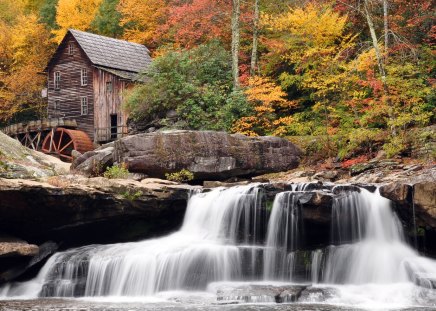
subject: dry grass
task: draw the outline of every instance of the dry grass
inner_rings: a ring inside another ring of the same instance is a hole
[[[52,176],[47,179],[47,183],[55,187],[61,188],[65,188],[71,185],[71,182],[59,176]]]

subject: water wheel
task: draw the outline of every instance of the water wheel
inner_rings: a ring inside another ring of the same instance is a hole
[[[79,130],[74,130],[63,128],[58,128],[52,130],[45,138],[42,144],[41,152],[50,154],[54,154],[62,160],[67,161],[72,161],[72,150],[75,150],[81,153],[83,153],[94,149],[93,144],[91,140],[88,135],[84,132]]]

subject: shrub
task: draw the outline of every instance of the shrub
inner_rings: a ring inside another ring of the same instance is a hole
[[[194,179],[194,174],[188,170],[186,169],[182,169],[181,171],[172,173],[166,173],[165,176],[167,180],[178,182],[185,182],[190,181]]]
[[[392,136],[389,140],[388,142],[383,145],[383,149],[386,153],[387,158],[391,158],[397,155],[399,155],[406,151],[407,147],[405,143],[403,138],[399,136]]]
[[[125,200],[133,201],[139,199],[143,193],[141,190],[137,190],[136,192],[132,190],[133,191],[127,190],[126,191],[122,193],[123,198],[127,199]]]
[[[111,179],[124,179],[128,177],[129,172],[124,163],[120,164],[122,165],[114,165],[111,167],[107,167],[105,172],[103,176],[106,178]]]
[[[184,121],[183,128],[209,130],[228,130],[234,121],[247,113],[249,106],[245,99],[243,92],[238,93],[232,92],[231,67],[231,55],[219,42],[211,42],[189,50],[179,50],[169,51],[163,55],[156,58],[145,76],[146,80],[144,84],[138,85],[126,93],[126,99],[124,107],[135,122],[147,124],[163,119],[161,125],[164,125],[167,112],[173,110],[177,112],[179,118]]]

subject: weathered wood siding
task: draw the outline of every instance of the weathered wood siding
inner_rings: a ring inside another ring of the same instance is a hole
[[[94,111],[93,74],[93,66],[85,54],[79,46],[71,34],[69,34],[62,43],[59,49],[50,65],[47,69],[48,79],[48,113],[49,117],[54,118],[58,117],[75,119],[80,130],[84,131],[89,135],[91,139],[94,139]],[[87,96],[88,100],[88,115],[81,115],[81,96]],[[86,67],[88,75],[88,82],[86,86],[81,86],[81,69]],[[59,71],[61,75],[60,86],[60,90],[55,90],[54,79],[54,72]],[[72,43],[74,48],[72,56],[68,54],[69,43]],[[59,107],[55,112],[54,108],[54,104],[59,99]]]
[[[94,68],[93,77],[94,99],[95,110],[94,113],[94,127],[101,130],[98,132],[102,134],[98,136],[104,136],[103,134],[106,128],[110,134],[111,119],[111,115],[116,114],[118,119],[117,122],[117,126],[120,127],[118,131],[121,135],[122,126],[126,126],[127,116],[122,110],[123,99],[124,91],[132,84],[127,81],[123,80],[116,76],[99,68]],[[108,82],[112,82],[112,90],[108,89]]]

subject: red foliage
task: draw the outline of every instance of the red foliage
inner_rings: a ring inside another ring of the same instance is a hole
[[[356,164],[363,163],[369,160],[367,155],[361,155],[361,156],[351,159],[344,161],[341,164],[342,168],[348,168]]]
[[[169,10],[169,16],[167,22],[160,27],[159,32],[168,37],[170,41],[181,47],[190,48],[213,39],[218,39],[224,42],[228,41],[231,36],[230,24],[231,0],[194,0],[189,2],[176,3],[171,6]]]

